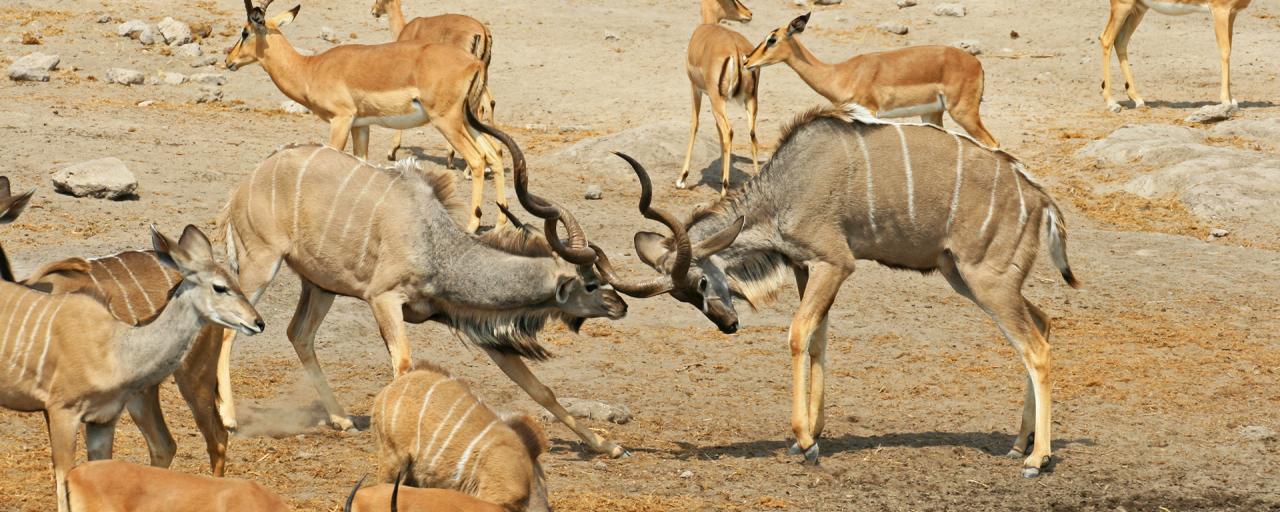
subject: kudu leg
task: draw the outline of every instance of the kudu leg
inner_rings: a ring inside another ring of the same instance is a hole
[[[249,298],[250,302],[256,304],[267,286],[274,278],[282,263],[282,254],[272,253],[266,248],[252,255],[243,251],[244,244],[237,243],[236,261],[240,262],[238,276],[244,295]],[[225,328],[222,333],[216,370],[217,382],[216,405],[221,422],[226,430],[233,431],[238,427],[230,374],[230,363],[232,348],[238,332]]]
[[[205,441],[212,474],[221,478],[225,472],[226,456],[229,435],[219,419],[216,396],[217,384],[217,362],[224,330],[211,324],[202,328],[178,371],[174,375],[178,389],[191,410],[197,426]]]
[[[817,464],[819,450],[815,436],[815,427],[821,428],[822,422],[815,410],[822,408],[823,365],[821,361],[825,353],[825,325],[827,314],[842,284],[852,271],[826,263],[818,263],[809,266],[809,276],[800,305],[793,318],[788,335],[793,366],[792,405],[791,426],[796,439],[791,451],[796,453],[803,452],[807,462]],[[815,337],[820,334],[823,339],[816,341],[824,346],[814,352]],[[815,374],[814,361],[818,361]]]
[[[159,400],[159,385],[145,387],[127,402],[126,407],[131,418],[140,430],[146,442],[150,457],[150,464],[155,467],[168,468],[172,463],[176,450],[175,441],[166,424]],[[91,429],[85,438],[92,460],[95,443]],[[106,455],[103,459],[110,459],[110,445]],[[112,425],[112,435],[114,432],[114,421]]]
[[[700,90],[695,86],[691,86],[692,96],[692,114],[689,139],[685,157],[681,172],[675,184],[676,187],[682,189],[686,187],[686,181],[689,171],[698,128],[702,94]]]
[[[112,458],[115,428],[119,417],[105,423],[84,423],[87,455],[87,460],[107,460]]]
[[[328,424],[336,430],[347,430],[353,428],[354,424],[336,398],[318,362],[315,352],[314,339],[319,327],[333,303],[335,295],[311,284],[304,279],[297,308],[288,328],[287,334],[313,386],[317,391],[329,417]]]
[[[411,346],[408,339],[404,322],[402,309],[404,302],[403,298],[394,294],[387,294],[374,299],[370,304],[384,342],[392,360],[393,376],[398,377],[410,371],[412,365]]]
[[[525,391],[532,399],[554,415],[558,420],[576,433],[592,452],[605,454],[615,457],[621,457],[629,454],[626,450],[616,444],[577,424],[575,419],[560,405],[553,391],[539,380],[521,359],[517,356],[486,349],[486,352],[505,374]]]
[[[72,411],[60,409],[45,410],[44,415],[49,433],[51,450],[55,475],[56,491],[59,512],[70,512],[67,496],[66,475],[75,464],[76,452],[76,438],[81,419],[80,415]]]
[[[1132,10],[1117,34],[1115,41],[1115,48],[1121,71],[1125,80],[1126,95],[1135,102],[1135,108],[1141,108],[1145,106],[1145,102],[1137,90],[1135,80],[1129,62],[1127,51],[1128,44],[1133,34],[1146,12],[1146,8],[1138,6]]]

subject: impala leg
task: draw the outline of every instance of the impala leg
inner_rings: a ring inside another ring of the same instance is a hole
[[[401,149],[402,145],[403,130],[395,130],[392,141],[392,146],[386,158],[390,161],[396,161],[397,152]]]
[[[553,391],[538,379],[518,356],[486,349],[486,352],[505,374],[528,394],[532,399],[554,415],[558,420],[576,433],[592,452],[606,454],[615,458],[630,455],[627,451],[614,443],[579,425],[575,420],[559,403]]]
[[[219,420],[216,395],[217,383],[217,363],[223,333],[221,328],[211,324],[201,329],[183,362],[181,368],[174,373],[175,383],[191,411],[197,426],[205,441],[212,474],[219,477],[223,476],[225,469],[228,433]]]
[[[727,194],[729,187],[729,180],[732,166],[731,155],[733,134],[731,123],[727,116],[727,104],[724,98],[714,95],[711,99],[712,112],[716,122],[721,142],[722,163],[721,198]]]
[[[1144,107],[1145,103],[1138,92],[1128,59],[1127,48],[1130,39],[1146,12],[1146,7],[1135,6],[1123,24],[1115,40],[1115,48],[1125,82],[1126,92],[1129,98],[1135,102],[1135,109]]]
[[[104,423],[84,423],[88,460],[107,460],[112,458],[115,428],[119,417]]]
[[[397,294],[390,293],[376,297],[370,304],[382,337],[391,356],[394,376],[397,377],[411,370],[412,364],[411,347],[406,333],[402,309],[405,300]]]
[[[53,409],[44,412],[50,439],[56,487],[56,494],[59,512],[70,512],[67,495],[66,480],[67,472],[74,466],[76,455],[76,438],[81,419],[80,415],[72,411],[61,409]]]
[[[454,149],[461,153],[467,164],[472,178],[471,215],[466,228],[467,233],[473,233],[480,227],[481,217],[481,206],[483,199],[484,173],[486,158],[468,129],[461,115],[456,119],[436,118],[434,125]]]
[[[176,450],[176,444],[166,424],[159,400],[159,385],[145,387],[127,402],[126,407],[130,416],[142,433],[147,444],[150,457],[150,464],[155,467],[168,468],[172,463]],[[91,429],[85,439],[90,451],[90,457],[93,458],[93,447],[95,443]],[[110,459],[110,446],[108,450],[106,459]],[[114,421],[110,432],[114,434]]]
[[[850,274],[851,270],[824,263],[817,263],[809,267],[809,276],[800,305],[792,321],[788,335],[793,366],[792,407],[791,425],[796,442],[791,451],[804,453],[806,461],[816,464],[819,453],[814,428],[823,423],[814,412],[821,407],[822,392],[819,388],[815,398],[814,385],[821,387],[823,369],[821,361],[817,366],[817,376],[813,378],[813,363],[815,359],[813,349],[815,335],[821,333],[824,337],[819,343],[825,344],[825,333],[823,326],[828,312],[843,282]],[[824,357],[824,348],[818,348],[818,358]]]
[[[746,107],[749,129],[749,135],[751,143],[753,168],[753,173],[759,175],[758,153],[757,122],[758,98],[753,94],[746,100]]]
[[[330,119],[330,136],[329,145],[334,148],[340,151],[345,151],[347,141],[350,134],[354,117],[350,115],[336,116]]]
[[[980,111],[985,79],[981,74],[977,79],[977,83],[957,88],[946,93],[942,98],[949,114],[965,131],[985,146],[993,149],[998,148],[998,142],[985,127],[982,121]],[[941,127],[943,123],[943,116],[941,111],[929,115],[921,118],[926,122]]]
[[[675,184],[676,187],[682,189],[686,187],[686,181],[691,163],[692,154],[696,140],[696,136],[699,124],[699,118],[702,94],[700,90],[695,86],[691,85],[692,99],[692,114],[689,139],[687,146],[686,154],[681,172]]]
[[[1217,44],[1220,52],[1221,68],[1221,78],[1220,103],[1226,105],[1232,105],[1236,103],[1230,92],[1230,58],[1232,47],[1233,29],[1236,13],[1228,6],[1212,7],[1212,13]]]
[[[507,207],[504,166],[501,155],[493,140],[486,135],[468,127],[469,134],[482,154],[488,168],[493,169],[493,176],[496,202],[503,207]],[[508,221],[507,216],[499,215],[495,223],[495,227],[505,227]]]
[[[1110,53],[1119,31],[1134,8],[1132,0],[1112,0],[1109,19],[1105,28],[1100,37],[1100,42],[1102,54],[1100,61],[1103,79],[1101,87],[1103,97],[1108,109],[1114,112],[1119,112],[1122,107],[1112,99],[1111,84]]]
[[[368,155],[368,151],[370,130],[370,126],[361,126],[359,127],[353,127],[351,131],[353,140],[353,154],[359,158],[367,159]]]
[[[328,422],[331,427],[337,430],[348,430],[354,426],[335,396],[318,362],[315,352],[314,337],[333,302],[335,295],[318,287],[303,279],[300,297],[297,308],[288,328],[287,334],[312,384],[319,393],[321,401],[329,415]]]

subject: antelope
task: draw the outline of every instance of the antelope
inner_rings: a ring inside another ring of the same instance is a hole
[[[1149,9],[1168,15],[1183,15],[1196,12],[1211,12],[1220,57],[1221,71],[1220,104],[1234,106],[1238,104],[1230,93],[1230,58],[1235,20],[1238,13],[1250,5],[1251,0],[1110,0],[1110,15],[1106,26],[1100,37],[1102,53],[1102,94],[1109,110],[1119,113],[1122,107],[1112,99],[1111,86],[1110,53],[1114,46],[1125,82],[1126,93],[1135,103],[1135,108],[1141,108],[1146,104],[1136,88],[1128,60],[1127,47],[1131,36]]]
[[[378,45],[340,45],[313,56],[301,56],[279,30],[297,16],[300,5],[265,20],[265,10],[272,0],[257,8],[245,0],[248,22],[242,31],[240,40],[227,52],[226,67],[232,71],[256,62],[260,63],[281,92],[309,109],[330,124],[329,146],[342,151],[350,133],[354,154],[360,158],[367,157],[369,126],[376,125],[402,130],[431,123],[466,161],[472,176],[471,216],[466,231],[475,232],[480,225],[484,171],[487,165],[494,170],[494,183],[498,204],[506,205],[505,182],[501,159],[493,145],[468,124],[463,111],[479,102],[485,87],[487,72],[485,65],[468,53],[449,46],[420,41],[403,41]],[[505,222],[505,217],[498,217],[498,226]]]
[[[442,369],[428,363],[419,363],[414,369],[394,379],[375,397],[372,407],[372,427],[378,447],[378,480],[385,483],[399,482],[402,473],[408,484],[418,487],[456,490],[511,512],[549,510],[542,470],[537,458],[547,449],[546,437],[533,419],[525,415],[499,417],[473,395],[465,384]],[[370,501],[385,502],[375,494]]]
[[[197,332],[205,323],[214,323],[250,335],[262,332],[265,324],[239,290],[235,278],[215,263],[209,241],[196,227],[188,225],[177,243],[152,228],[153,246],[165,264],[175,267],[183,277],[165,308],[146,325],[136,326],[116,320],[107,306],[88,294],[49,295],[14,283],[0,283],[0,314],[7,318],[0,344],[0,363],[6,368],[0,379],[0,406],[23,412],[43,411],[49,429],[59,512],[67,512],[66,474],[74,463],[77,429],[85,423],[87,444],[94,447],[110,436],[122,410],[137,391],[157,384],[177,369]]]
[[[118,320],[131,325],[142,325],[156,316],[167,304],[171,292],[182,280],[182,274],[163,263],[161,255],[153,251],[126,251],[112,256],[94,259],[72,258],[44,265],[23,281],[24,285],[50,294],[87,293],[103,299],[109,312]],[[213,476],[223,476],[225,469],[228,434],[217,415],[214,393],[216,382],[216,364],[222,336],[221,327],[207,325],[198,332],[183,362],[173,373],[177,386],[192,412],[206,445]],[[125,406],[142,433],[148,447],[151,465],[166,468],[172,463],[177,446],[165,423],[159,400],[159,384],[141,389]],[[99,443],[88,446],[90,460],[110,459],[113,439],[113,431],[103,433]]]
[[[400,510],[398,502],[402,500],[408,503],[408,510],[438,512],[505,512],[502,507],[456,491],[445,489],[436,489],[402,488],[400,484],[403,478],[397,478],[394,484],[382,484],[361,488],[364,476],[355,485],[344,506],[343,512],[383,512],[383,503],[390,502],[389,511],[396,512]],[[403,498],[399,497],[401,492],[405,493]]]
[[[111,460],[99,460],[78,465],[67,474],[70,508],[75,511],[114,512],[167,512],[171,511],[198,512],[282,512],[290,509],[282,498],[265,487],[249,480],[192,475],[164,469]]]
[[[417,170],[411,162],[392,170],[381,169],[329,147],[310,145],[289,147],[272,154],[235,189],[217,224],[226,234],[227,252],[246,292],[255,302],[284,261],[302,281],[302,293],[287,333],[325,407],[330,425],[342,430],[354,426],[331,390],[314,354],[314,336],[336,295],[358,298],[369,304],[391,358],[394,376],[410,370],[411,353],[404,325],[432,320],[449,326],[480,347],[517,384],[579,436],[594,451],[621,457],[625,450],[576,423],[520,358],[543,360],[551,355],[535,339],[547,321],[559,319],[576,331],[588,317],[623,318],[627,305],[611,288],[602,286],[592,267],[596,257],[578,223],[568,211],[529,192],[524,157],[510,136],[479,123],[468,110],[469,119],[479,130],[500,140],[512,154],[517,196],[525,208],[544,219],[545,237],[530,238],[517,229],[492,230],[479,238],[461,231],[450,217],[452,177],[449,173]],[[224,337],[218,371],[219,410],[224,425],[233,430],[237,424],[228,368],[233,335]],[[557,221],[564,224],[570,237],[567,247],[557,236]]]
[[[761,173],[724,199],[683,222],[651,207],[651,186],[642,165],[626,157],[641,180],[641,213],[667,225],[673,236],[641,231],[634,236],[638,257],[664,275],[645,281],[619,279],[602,251],[597,264],[602,278],[624,294],[644,297],[664,293],[698,308],[724,331],[737,326],[732,297],[742,297],[755,308],[771,299],[792,272],[801,298],[788,332],[792,361],[792,451],[816,464],[824,421],[825,352],[829,309],[858,259],[871,260],[893,268],[942,273],[952,288],[984,309],[1019,353],[1029,374],[1020,429],[1009,456],[1025,457],[1022,475],[1034,478],[1050,457],[1050,373],[1049,317],[1022,296],[1020,289],[1035,260],[1043,224],[1052,258],[1068,285],[1077,286],[1065,253],[1066,229],[1059,207],[1010,154],[985,147],[973,140],[927,124],[889,124],[857,105],[809,111],[784,130],[778,148]]]
[[[944,110],[973,137],[989,148],[998,148],[998,143],[983,125],[979,112],[984,89],[984,72],[981,62],[971,54],[950,46],[927,45],[858,55],[837,64],[828,64],[820,60],[803,45],[797,36],[804,31],[811,13],[804,13],[771,33],[752,50],[746,61],[746,68],[755,69],[783,62],[793,69],[806,84],[836,106],[854,102],[881,118],[897,118],[919,115],[922,121],[942,127]]]
[[[384,15],[388,15],[393,38],[397,41],[419,41],[452,46],[469,53],[482,62],[487,70],[491,59],[492,37],[490,31],[483,23],[471,17],[457,14],[448,14],[426,17],[419,17],[406,24],[399,0],[375,0],[370,13],[377,19]],[[476,117],[483,117],[482,112],[487,105],[489,124],[494,124],[493,113],[496,104],[487,85],[482,90],[483,102],[477,105]],[[395,161],[397,152],[401,147],[403,131],[397,130],[393,140],[393,146],[388,155],[388,160]],[[446,168],[453,169],[453,153],[451,149],[446,162]]]
[[[676,182],[676,188],[685,188],[698,128],[702,97],[705,93],[709,99],[721,142],[721,196],[727,193],[731,166],[732,128],[726,113],[726,104],[730,99],[743,104],[747,112],[752,151],[753,171],[758,172],[758,142],[756,134],[756,121],[758,101],[759,71],[745,69],[746,54],[753,48],[744,36],[719,24],[720,19],[749,23],[753,13],[739,0],[701,0],[701,24],[695,29],[688,46],[686,65],[692,96],[692,115],[689,141],[681,173]]]
[[[27,192],[16,195],[12,195],[9,179],[0,175],[0,224],[7,224],[15,221],[28,204],[35,191],[34,188]],[[9,282],[15,281],[10,264],[2,246],[0,246],[0,279]]]

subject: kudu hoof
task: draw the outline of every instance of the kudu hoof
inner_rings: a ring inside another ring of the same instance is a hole
[[[626,458],[631,456],[630,452],[622,447],[612,442],[605,442],[601,447],[600,452],[612,458]]]

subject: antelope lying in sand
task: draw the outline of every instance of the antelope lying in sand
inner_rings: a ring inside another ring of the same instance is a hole
[[[455,512],[506,512],[505,508],[453,490],[406,487],[401,486],[402,478],[398,477],[394,484],[379,484],[362,488],[363,476],[351,490],[342,512],[381,512],[388,510],[395,512],[400,512],[399,502],[405,502],[408,511]]]
[[[12,195],[8,177],[0,176],[0,224],[7,224],[15,221],[28,204],[35,191],[34,188],[27,192],[16,195]],[[9,261],[0,245],[0,279],[10,282],[15,281]]]
[[[349,132],[353,140],[353,153],[360,158],[367,157],[369,126],[376,125],[402,130],[431,123],[466,161],[472,176],[471,217],[466,231],[473,232],[479,227],[485,167],[493,168],[497,204],[506,205],[505,184],[501,158],[491,143],[466,122],[467,105],[479,105],[486,85],[487,66],[467,52],[448,46],[419,41],[406,41],[377,45],[340,45],[313,56],[301,56],[279,30],[297,16],[300,6],[265,20],[265,10],[270,0],[259,8],[245,0],[248,21],[237,44],[228,53],[225,64],[230,71],[259,61],[282,93],[306,107],[330,124],[329,146],[341,150],[345,148]],[[500,215],[498,223],[506,222]]]
[[[167,306],[146,325],[136,326],[117,321],[107,306],[92,296],[82,294],[50,295],[11,283],[0,283],[0,317],[7,318],[0,344],[0,363],[8,366],[0,380],[0,406],[19,411],[44,411],[49,430],[60,512],[67,512],[65,477],[74,462],[77,430],[85,423],[88,445],[100,445],[103,436],[110,436],[121,411],[139,390],[156,385],[176,370],[198,332],[205,323],[214,323],[251,335],[261,332],[265,324],[238,289],[235,278],[215,263],[208,240],[195,226],[188,226],[177,243],[152,229],[153,245],[165,263],[178,269],[183,282],[174,288]]]
[[[474,18],[458,14],[447,14],[415,18],[406,24],[399,0],[375,0],[370,13],[376,18],[389,14],[390,27],[394,40],[399,41],[418,41],[446,45],[468,52],[483,63],[487,72],[491,58],[492,38],[490,31],[484,24]],[[496,104],[487,85],[482,90],[483,102],[476,104],[476,116],[482,118],[487,107],[489,124],[494,125],[494,109]],[[403,130],[397,130],[394,137],[393,146],[388,155],[388,160],[396,161],[396,154],[401,146]],[[446,163],[446,168],[453,169],[453,152],[451,148]]]
[[[1022,164],[1006,153],[985,148],[969,139],[930,125],[885,124],[855,104],[845,108],[810,111],[785,129],[778,148],[762,172],[726,198],[683,223],[668,214],[652,210],[650,184],[641,165],[629,159],[642,182],[641,212],[666,224],[674,236],[642,232],[634,236],[638,256],[665,275],[645,283],[619,280],[604,257],[599,260],[601,275],[620,292],[640,297],[665,293],[702,309],[722,330],[737,323],[731,298],[742,297],[755,307],[769,300],[792,272],[802,299],[788,331],[793,367],[792,429],[797,443],[792,447],[816,463],[824,424],[823,399],[828,313],[843,282],[852,274],[857,259],[872,260],[893,268],[942,273],[953,288],[985,310],[1020,354],[1028,373],[1022,422],[1010,456],[1025,456],[1023,476],[1037,476],[1051,455],[1049,318],[1021,295],[1020,289],[1033,265],[1044,228],[1052,259],[1068,284],[1076,286],[1065,252],[1066,230],[1060,210],[1049,195],[1024,172]]]
[[[877,117],[884,118],[919,116],[924,121],[941,127],[944,110],[973,137],[989,148],[999,147],[997,141],[983,126],[979,112],[984,89],[984,72],[980,60],[965,51],[949,46],[917,46],[881,52],[858,55],[838,64],[824,63],[809,51],[796,36],[804,31],[811,13],[806,13],[770,33],[751,53],[746,62],[746,68],[755,69],[784,61],[815,91],[836,105],[855,103],[864,107]]]
[[[94,512],[281,512],[289,510],[288,506],[277,494],[252,481],[232,478],[219,478],[186,474],[174,471],[111,460],[84,462],[68,472],[67,481],[71,510]]]
[[[227,252],[246,292],[256,301],[283,262],[299,275],[303,288],[288,334],[336,429],[352,428],[352,423],[332,392],[315,357],[314,336],[336,295],[360,298],[370,305],[397,376],[410,370],[411,353],[403,322],[439,321],[460,332],[485,351],[509,377],[580,436],[592,450],[621,456],[623,449],[576,424],[547,388],[531,373],[521,358],[540,360],[550,356],[535,338],[547,321],[559,319],[575,330],[588,318],[625,316],[626,305],[612,289],[602,286],[592,267],[595,257],[580,226],[568,211],[528,192],[524,156],[509,137],[470,118],[479,129],[503,142],[512,155],[517,195],[526,209],[545,219],[546,237],[527,237],[520,229],[495,229],[478,238],[459,230],[450,216],[452,174],[417,170],[411,163],[396,170],[380,169],[331,148],[311,145],[286,148],[271,155],[236,188],[217,225],[226,232]],[[232,338],[225,338],[219,364],[219,407],[225,426],[236,427],[228,367]],[[568,247],[556,235],[557,220],[568,227]]]
[[[745,66],[746,56],[752,49],[750,42],[742,35],[718,24],[722,20],[732,20],[746,23],[752,20],[752,12],[738,0],[701,0],[701,24],[695,30],[689,42],[686,65],[692,96],[692,116],[689,141],[681,173],[676,182],[676,188],[685,188],[698,127],[702,96],[705,92],[710,100],[712,113],[720,136],[722,177],[721,184],[721,196],[728,192],[731,165],[732,127],[727,115],[726,106],[730,99],[744,104],[747,113],[752,152],[753,170],[758,173],[758,142],[756,134],[759,76],[759,70],[748,70]]]

